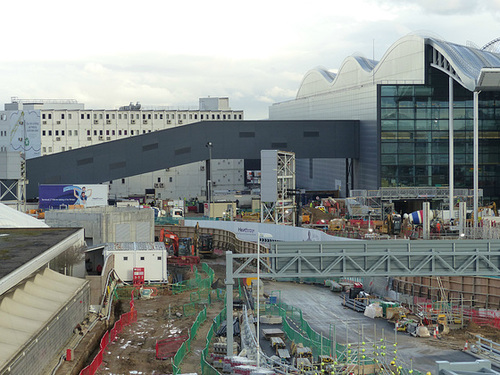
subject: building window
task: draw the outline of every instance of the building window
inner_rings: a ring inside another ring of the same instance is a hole
[[[90,136],[91,135],[91,131],[89,130],[87,130],[87,136]]]
[[[103,134],[103,130],[100,130],[99,133],[100,136],[104,135]]]
[[[90,114],[87,114],[87,120],[90,120]]]
[[[52,130],[49,130],[48,133],[49,136],[52,136]]]
[[[65,135],[65,131],[63,130],[61,130],[61,135],[64,136]]]
[[[82,120],[85,119],[85,113],[84,115],[82,112],[81,117]]]
[[[198,117],[198,115],[196,113],[194,116],[195,121]]]
[[[159,256],[158,255],[157,260],[161,261],[163,259],[161,258],[163,257]]]
[[[106,119],[109,119],[109,114],[106,114]]]
[[[112,130],[112,135],[115,136],[115,130]]]
[[[42,119],[46,119],[46,114],[44,114],[46,113],[42,114]]]
[[[142,261],[146,260],[145,259],[145,257],[141,256],[140,259]]]
[[[158,115],[160,116],[160,119],[163,119],[163,114]]]
[[[94,136],[97,136],[97,130],[94,130]]]
[[[55,130],[55,136],[59,136],[59,130]]]
[[[121,136],[122,134],[122,130],[118,130],[118,135]]]
[[[151,119],[151,114],[148,114],[148,119]]]
[[[127,120],[128,119],[128,115],[126,114],[124,114],[124,119]]]
[[[63,112],[61,115],[61,119],[65,119],[65,116]]]
[[[130,134],[133,135],[134,135],[134,130],[131,130]]]
[[[125,261],[129,260],[128,259],[128,256],[124,256],[123,259]]]
[[[157,120],[158,119],[158,115],[156,114],[154,114],[154,119]]]
[[[220,119],[220,114],[217,114],[217,119]]]
[[[127,135],[127,130],[124,130],[124,135]]]
[[[138,121],[139,117],[139,114],[136,114],[136,118]]]
[[[109,184],[113,184],[113,183],[112,179],[110,182],[109,180]]]
[[[94,116],[94,119],[97,119],[97,114],[94,114],[93,118]]]
[[[68,119],[71,120],[72,118],[72,114],[70,114],[72,113],[68,114]]]
[[[122,179],[121,180],[122,184],[125,184],[125,178],[124,178]]]
[[[43,147],[42,150],[44,154],[46,151],[46,147]]]
[[[72,136],[72,130],[69,130],[68,133],[69,136]]]
[[[106,135],[109,136],[110,135],[110,131],[108,130],[106,130]]]
[[[46,131],[44,129],[42,132],[42,136],[45,136],[46,135]]]
[[[115,114],[112,114],[112,118],[114,121],[115,117]]]
[[[121,120],[122,119],[122,115],[120,114],[118,114],[118,119]]]
[[[212,114],[212,118],[214,121],[215,117],[215,114]]]
[[[161,181],[161,177],[158,177],[157,180],[158,183],[162,182]]]
[[[202,120],[204,119],[204,115],[202,113],[200,116],[201,121]]]
[[[74,130],[74,136],[77,136],[78,134],[78,130]]]
[[[169,182],[173,182],[173,178],[171,177],[169,177]]]
[[[103,120],[101,119],[103,119],[103,114],[99,114],[99,119]]]
[[[52,147],[49,146],[48,149],[48,150],[51,154],[52,150]]]

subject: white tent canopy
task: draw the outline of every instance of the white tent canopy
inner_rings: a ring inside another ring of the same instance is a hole
[[[43,222],[31,216],[21,212],[9,207],[4,204],[0,203],[0,228],[44,228],[49,226]]]

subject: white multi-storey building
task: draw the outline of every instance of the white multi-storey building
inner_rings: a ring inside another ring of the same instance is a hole
[[[117,110],[96,109],[85,109],[83,104],[73,100],[27,100],[12,98],[12,102],[5,105],[5,111],[0,112],[0,147],[4,147],[9,151],[26,151],[27,158],[51,154],[139,135],[202,121],[214,121],[243,120],[243,111],[229,108],[229,98],[210,97],[199,99],[199,109],[180,109],[164,108],[146,109],[139,104],[124,106]],[[109,182],[110,190],[110,197],[123,197],[139,194],[144,194],[146,189],[156,189],[156,198],[188,198],[202,196],[206,194],[206,181],[205,162],[197,162],[182,166],[139,175]],[[240,190],[244,188],[244,162],[240,159],[234,160],[212,160],[212,179],[214,183],[214,189],[225,190]]]

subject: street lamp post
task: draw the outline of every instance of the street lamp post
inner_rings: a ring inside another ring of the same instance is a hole
[[[257,246],[258,244],[257,251],[257,331],[256,335],[257,347],[257,352],[256,363],[258,368],[260,365],[260,238],[270,238],[273,236],[268,233],[263,233],[257,232]]]

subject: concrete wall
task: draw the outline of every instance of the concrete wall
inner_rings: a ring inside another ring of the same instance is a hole
[[[108,206],[71,210],[52,210],[46,212],[46,223],[52,227],[82,227],[85,231],[85,238],[88,245],[92,245],[110,242],[154,242],[154,214],[153,210],[148,208],[140,209],[129,207],[114,207]]]

